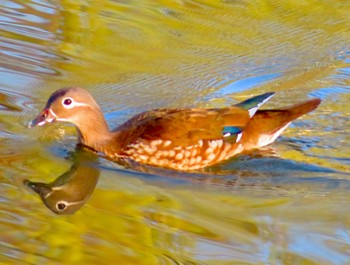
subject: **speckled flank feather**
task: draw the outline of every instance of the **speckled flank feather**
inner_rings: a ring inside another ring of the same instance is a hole
[[[196,144],[184,147],[182,146],[174,146],[171,140],[159,140],[148,141],[146,140],[140,140],[133,144],[128,145],[126,150],[123,150],[125,154],[137,162],[153,165],[172,168],[180,170],[192,170],[202,168],[216,163],[234,155],[240,149],[244,147],[240,144],[232,144],[221,139],[215,140],[198,140]]]

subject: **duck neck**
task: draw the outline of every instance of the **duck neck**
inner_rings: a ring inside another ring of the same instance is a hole
[[[97,151],[104,152],[105,147],[110,145],[109,143],[113,137],[113,133],[109,131],[108,125],[107,125],[106,121],[100,112],[93,115],[87,115],[90,119],[77,125],[78,139],[79,143],[92,148]]]

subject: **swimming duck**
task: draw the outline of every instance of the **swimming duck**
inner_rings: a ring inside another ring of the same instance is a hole
[[[275,94],[271,92],[256,96],[233,106],[222,108],[191,108],[159,109],[143,112],[133,117],[113,130],[109,130],[107,123],[99,106],[87,90],[77,87],[58,89],[49,98],[46,105],[39,115],[30,123],[30,127],[39,126],[54,122],[68,122],[74,124],[77,129],[79,143],[105,155],[108,159],[119,161],[130,159],[139,163],[185,171],[194,170],[210,166],[219,163],[245,151],[262,147],[272,143],[287,127],[293,120],[315,109],[322,102],[317,97],[282,109],[260,110],[260,106],[269,100]]]

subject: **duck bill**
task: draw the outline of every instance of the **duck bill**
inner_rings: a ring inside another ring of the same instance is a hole
[[[34,191],[38,194],[43,198],[45,198],[51,194],[52,192],[52,190],[47,184],[39,182],[33,182],[26,179],[23,182],[23,184],[29,188]]]
[[[50,110],[51,109],[44,109],[41,113],[28,124],[29,129],[30,128],[38,126],[42,126],[48,123],[55,121],[55,117],[52,114]]]

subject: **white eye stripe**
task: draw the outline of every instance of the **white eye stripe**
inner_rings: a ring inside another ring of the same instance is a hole
[[[67,109],[70,109],[74,107],[73,102],[74,104],[74,100],[72,98],[68,97],[67,98],[63,98],[61,102],[62,106]]]
[[[75,106],[89,106],[89,104],[78,102],[73,102],[72,104]]]
[[[58,201],[56,204],[56,208],[58,211],[62,211],[66,210],[69,205],[69,203],[65,201]],[[64,206],[62,209],[60,205],[63,205]]]
[[[74,101],[72,98],[68,97],[61,100],[63,101],[61,102],[63,107],[67,109],[70,109],[74,107],[85,106],[89,106],[88,104]]]
[[[71,202],[63,201],[58,201],[56,204],[56,208],[59,210],[61,211],[66,210],[67,207],[72,205],[75,206],[73,205],[81,204],[82,201]],[[66,205],[65,206],[65,208],[63,209],[59,209],[58,206],[60,204]],[[52,193],[51,191],[50,195]]]

